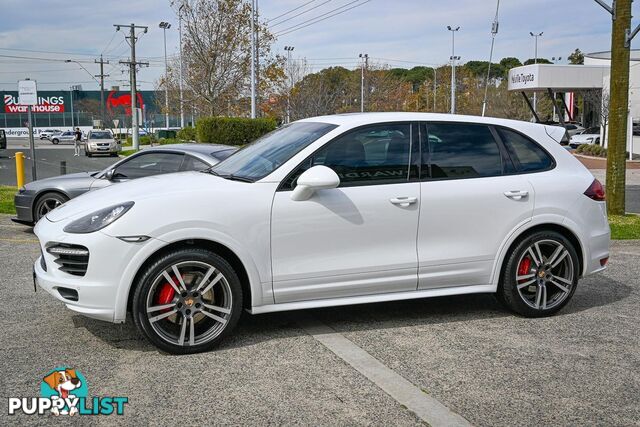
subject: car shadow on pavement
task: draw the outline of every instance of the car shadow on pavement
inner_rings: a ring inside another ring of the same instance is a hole
[[[355,331],[378,330],[393,328],[443,324],[510,317],[517,316],[506,309],[490,294],[464,295],[346,306],[307,310],[303,313],[298,311],[273,313],[252,316],[244,313],[235,331],[220,344],[219,349],[229,349],[256,345],[262,342],[303,336],[307,335],[300,324],[301,317],[310,315],[327,324],[340,332],[344,330]],[[624,299],[631,294],[632,287],[603,276],[596,279],[587,279],[581,283],[569,304],[555,316],[572,315],[587,310],[609,305]],[[74,328],[83,328],[100,340],[117,349],[141,351],[159,351],[147,341],[136,329],[129,315],[127,323],[117,325],[88,318],[78,315],[73,315]],[[529,319],[534,323],[540,319]]]

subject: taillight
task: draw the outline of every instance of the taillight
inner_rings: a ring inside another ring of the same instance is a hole
[[[605,201],[606,199],[605,190],[601,183],[596,179],[594,180],[587,190],[583,193],[588,197],[596,201]]]

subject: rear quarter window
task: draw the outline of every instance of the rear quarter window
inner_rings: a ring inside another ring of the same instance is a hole
[[[553,165],[553,159],[539,145],[523,135],[517,132],[503,128],[499,128],[498,132],[514,162],[519,172],[536,172],[550,169]]]

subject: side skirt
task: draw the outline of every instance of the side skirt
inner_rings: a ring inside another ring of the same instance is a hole
[[[253,314],[258,314],[283,311],[287,311],[327,307],[394,301],[425,298],[431,297],[455,295],[478,293],[495,293],[497,288],[493,285],[472,285],[474,286],[451,287],[404,292],[388,293],[362,296],[312,300],[277,304],[271,304],[255,307],[247,311]]]

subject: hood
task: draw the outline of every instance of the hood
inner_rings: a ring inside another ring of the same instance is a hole
[[[207,192],[209,194],[215,189],[246,186],[252,184],[226,180],[204,172],[182,172],[176,173],[159,175],[137,179],[89,192],[71,200],[50,212],[46,217],[50,222],[57,222],[68,218],[81,216],[120,203],[130,201],[136,202],[153,198],[166,199],[169,205],[172,195],[179,194],[183,196],[186,194]],[[193,197],[199,197],[201,194],[193,194]]]
[[[96,173],[99,171],[93,171],[89,172],[85,172],[75,173],[46,178],[31,182],[26,184],[24,188],[37,190],[42,187],[52,188],[53,187],[65,186],[68,184],[75,184],[79,185],[84,182],[86,182],[87,188],[95,178],[91,175]]]
[[[115,139],[111,138],[107,139],[88,139],[87,142],[92,143],[114,143],[115,141]]]

